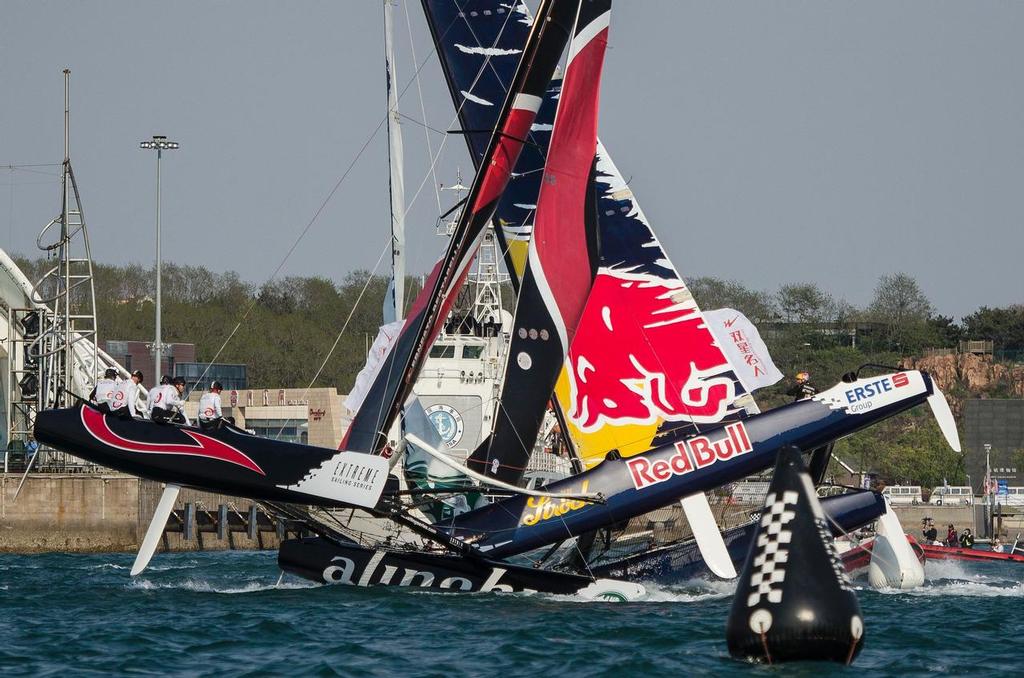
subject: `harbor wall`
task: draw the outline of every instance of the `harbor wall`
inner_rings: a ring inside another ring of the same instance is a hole
[[[22,475],[0,473],[0,552],[116,552],[137,550],[162,492],[162,484],[121,474],[29,474],[16,503],[14,499]],[[189,503],[194,510],[190,539],[179,530],[167,529],[160,550],[187,551],[199,550],[277,548],[279,541],[277,527],[263,514],[252,539],[244,528],[253,502],[249,500],[183,488],[179,495],[172,520],[180,524]],[[231,527],[218,534],[216,526],[221,505],[226,506]]]
[[[33,474],[28,477],[16,502],[14,498],[21,479],[20,474],[0,474],[0,552],[74,551],[124,551],[138,545],[139,503],[139,481],[134,477],[116,475],[81,475]]]
[[[132,552],[137,550],[162,492],[162,484],[121,474],[30,474],[16,503],[14,499],[21,474],[0,474],[0,552]],[[252,500],[183,488],[180,493],[160,550],[184,551],[234,549],[276,549],[284,526],[279,526],[262,513],[252,533],[248,528]],[[984,511],[972,506],[937,506],[923,505],[894,507],[905,532],[919,538],[921,534],[921,520],[932,517],[942,539],[948,524],[952,523],[958,531],[970,526],[978,536],[986,535]],[[688,529],[677,505],[667,509],[645,528],[681,537]],[[1000,515],[994,522],[1004,538],[1013,539],[1018,532],[1024,532],[1024,515]],[[737,505],[721,511],[718,517],[726,528],[743,521],[747,507]],[[226,528],[216,529],[222,518],[221,505],[227,515]],[[190,518],[188,534],[182,529],[186,518]],[[186,513],[186,505],[191,505],[191,514]]]

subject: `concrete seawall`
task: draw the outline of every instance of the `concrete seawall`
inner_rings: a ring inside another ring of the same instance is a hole
[[[53,474],[30,474],[16,503],[14,497],[21,478],[20,474],[0,474],[0,552],[26,553],[55,551],[68,552],[113,552],[137,550],[162,491],[162,484],[125,475]],[[264,526],[255,539],[250,539],[246,532],[237,530],[226,533],[222,540],[215,532],[194,530],[191,540],[176,532],[167,531],[162,548],[174,551],[261,548],[277,548],[278,542],[277,531]],[[253,501],[183,488],[174,510],[183,516],[186,503],[196,508],[197,522],[215,515],[223,503],[233,515],[247,516]]]
[[[16,504],[13,500],[21,474],[0,474],[0,552],[24,553],[53,551],[68,552],[131,552],[137,550],[162,491],[162,484],[116,473],[100,474],[30,474]],[[277,527],[263,521],[253,538],[237,525],[245,521],[253,504],[251,500],[187,489],[182,489],[175,510],[179,520],[185,516],[184,507],[190,503],[195,510],[191,539],[179,531],[167,530],[161,550],[184,551],[230,549],[276,549],[279,542]],[[948,524],[952,523],[958,531],[970,526],[979,536],[985,534],[981,507],[917,505],[895,507],[904,531],[920,539],[922,518],[932,517],[942,539]],[[1018,532],[1024,532],[1024,516],[1013,515],[996,520],[1003,538],[1012,540]],[[213,528],[220,505],[225,505],[236,528],[225,532],[222,539]],[[737,506],[721,518],[730,526],[742,521],[745,510],[757,508]]]

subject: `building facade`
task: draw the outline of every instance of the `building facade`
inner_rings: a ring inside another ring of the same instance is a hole
[[[101,340],[99,347],[128,371],[141,370],[145,376],[145,384],[150,385],[157,383],[162,375],[173,375],[176,363],[196,363],[196,352],[195,345],[191,343],[173,343],[165,344],[165,348],[161,358],[161,369],[159,375],[152,375],[154,364],[154,356],[152,350],[153,342],[126,340]]]
[[[351,421],[350,414],[343,404],[346,396],[338,393],[335,388],[321,388],[239,389],[224,389],[221,395],[224,416],[233,416],[238,426],[254,431],[257,435],[316,446],[337,449]],[[186,409],[187,415],[194,420],[198,413],[198,402],[205,390],[197,389],[190,394]]]
[[[988,445],[988,457],[993,480],[1002,481],[1008,486],[1024,486],[1024,399],[974,399],[964,401],[964,437],[967,472],[976,495],[982,493],[986,470],[986,445]]]
[[[248,388],[247,377],[247,365],[241,364],[182,362],[176,362],[174,366],[173,377],[184,377],[186,384],[186,390],[190,392],[194,390],[208,388],[213,381],[218,381],[226,391],[233,390],[244,390]]]

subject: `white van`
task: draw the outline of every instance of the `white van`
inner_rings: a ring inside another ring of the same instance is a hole
[[[995,503],[1007,506],[1024,506],[1024,487],[1011,487],[1013,486],[1007,488],[1007,494],[995,494]]]
[[[963,486],[942,486],[934,488],[930,498],[929,503],[935,505],[972,505],[974,501],[973,491],[971,487]]]
[[[885,487],[882,492],[883,496],[887,497],[891,505],[916,505],[922,503],[922,493],[921,486],[901,486],[896,485]]]

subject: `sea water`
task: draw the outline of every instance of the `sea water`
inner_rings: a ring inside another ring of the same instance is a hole
[[[729,658],[723,634],[733,588],[730,584],[697,581],[678,586],[649,585],[646,599],[630,603],[588,602],[575,597],[538,594],[443,594],[397,589],[320,586],[288,576],[281,581],[271,552],[159,553],[143,576],[130,579],[131,554],[66,555],[0,555],[0,676],[126,674],[210,676],[230,675],[475,676],[567,676],[814,675],[828,673],[906,676],[943,674],[1012,675],[1020,671],[1020,641],[1024,636],[1024,567],[1010,563],[984,564],[931,561],[926,568],[926,586],[909,592],[858,590],[866,625],[866,646],[851,669],[829,664],[790,664],[784,668],[751,666]]]

